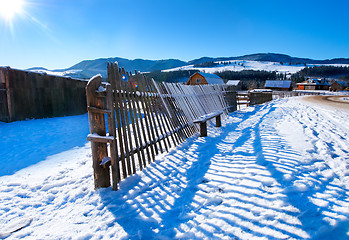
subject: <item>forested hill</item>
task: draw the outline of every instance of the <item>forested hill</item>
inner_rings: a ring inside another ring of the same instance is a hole
[[[235,57],[221,57],[215,58],[205,57],[193,60],[187,62],[176,59],[155,60],[137,59],[131,60],[117,57],[113,58],[103,58],[92,60],[84,60],[66,69],[50,70],[44,69],[40,67],[28,69],[32,71],[45,72],[49,74],[55,74],[57,75],[88,79],[97,74],[101,74],[104,78],[107,77],[107,63],[117,61],[120,67],[124,67],[126,71],[134,72],[136,70],[142,72],[149,72],[158,71],[191,65],[195,65],[200,64],[219,61],[225,61],[242,60],[251,61],[270,62],[290,64],[349,64],[349,58],[339,58],[328,60],[316,60],[305,58],[297,58],[282,54],[272,53],[260,53],[256,54],[253,54]]]
[[[349,64],[349,58],[340,58],[321,60],[317,60],[306,58],[302,58],[292,57],[288,55],[275,53],[259,53],[255,54],[252,54],[234,57],[227,57],[213,58],[205,57],[189,61],[188,63],[191,64],[199,64],[207,62],[224,61],[243,60],[250,61],[254,61],[277,62],[289,63],[312,64]]]

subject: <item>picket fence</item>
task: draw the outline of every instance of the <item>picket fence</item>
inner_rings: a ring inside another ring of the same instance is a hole
[[[102,83],[100,75],[93,77],[87,85],[86,90],[89,119],[90,133],[87,138],[91,143],[94,174],[95,188],[112,186],[114,190],[118,190],[118,185],[121,180],[140,171],[155,160],[155,156],[183,142],[187,138],[197,133],[200,129],[192,122],[201,116],[217,111],[223,111],[223,119],[228,113],[236,110],[236,92],[233,86],[213,85],[188,86],[177,83],[159,83],[137,72],[132,74],[119,67],[117,63],[108,63],[108,83]]]

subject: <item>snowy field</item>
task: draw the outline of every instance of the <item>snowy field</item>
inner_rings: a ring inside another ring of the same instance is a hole
[[[162,71],[165,72],[183,70],[197,70],[203,72],[210,73],[214,73],[228,71],[234,71],[253,70],[266,71],[273,72],[273,71],[281,73],[286,73],[293,74],[301,70],[306,67],[321,66],[339,66],[348,67],[349,64],[329,64],[331,65],[323,64],[307,64],[306,66],[303,64],[299,64],[295,65],[295,64],[290,65],[287,63],[282,64],[278,62],[257,61],[239,60],[234,60],[230,61],[219,61],[215,63],[219,64],[215,67],[194,67],[194,65],[191,65],[165,70]]]
[[[39,120],[32,120],[0,125],[1,162],[3,166],[0,175],[0,238],[15,239],[234,239],[349,239],[349,111],[332,109],[306,101],[302,97],[277,100],[260,106],[249,107],[231,114],[221,128],[210,127],[206,138],[192,137],[180,146],[166,154],[157,157],[157,161],[142,172],[122,181],[119,191],[114,192],[110,188],[94,191],[93,185],[90,145],[85,141],[88,131],[86,115],[80,116]]]

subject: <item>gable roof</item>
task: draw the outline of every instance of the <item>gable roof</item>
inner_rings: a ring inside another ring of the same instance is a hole
[[[287,80],[267,80],[264,87],[267,88],[290,88],[291,86],[291,81]]]
[[[334,81],[333,83],[337,82],[339,84],[343,87],[349,86],[349,83],[348,82],[340,81]]]
[[[198,72],[194,74],[199,74],[205,78],[209,85],[210,84],[224,84],[224,83],[223,79],[218,76],[215,74],[205,73],[201,72]],[[192,77],[194,75],[193,73]]]

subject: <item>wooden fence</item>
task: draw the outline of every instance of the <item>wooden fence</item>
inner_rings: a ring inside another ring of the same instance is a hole
[[[272,92],[252,91],[248,91],[250,92],[238,92],[237,95],[237,104],[239,108],[240,109],[241,109],[241,105],[251,106],[264,103],[272,100],[273,98]]]
[[[101,83],[101,76],[94,76],[87,85],[86,90],[89,117],[90,133],[87,138],[91,143],[95,184],[95,188],[108,187],[112,184],[114,190],[118,190],[118,184],[121,180],[141,170],[154,161],[156,155],[164,152],[181,143],[186,139],[199,131],[198,126],[192,123],[197,118],[215,111],[223,111],[223,118],[230,112],[236,110],[236,92],[231,86],[217,85],[192,86],[170,83],[158,83],[137,72],[133,74],[126,72],[118,67],[117,63],[109,63],[108,68],[108,83]]]
[[[39,118],[65,116],[81,114],[86,113],[86,87],[87,81],[32,72],[0,67],[0,121],[10,122],[20,120],[24,120],[28,118]]]
[[[251,91],[253,92],[249,92],[249,101],[250,101],[249,105],[251,106],[261,104],[267,102],[272,101],[272,92],[255,92]]]

